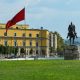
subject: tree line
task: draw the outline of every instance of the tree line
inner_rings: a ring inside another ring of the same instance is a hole
[[[5,46],[1,45],[0,46],[0,54],[5,54],[3,55],[8,54],[12,54],[16,55],[18,52],[18,47]]]

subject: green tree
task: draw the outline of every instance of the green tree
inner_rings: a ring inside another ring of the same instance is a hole
[[[4,53],[3,52],[3,47],[4,46],[0,45],[0,54]]]
[[[18,47],[10,47],[11,52],[10,50],[10,52],[14,54],[16,56],[18,52]]]
[[[14,53],[16,55],[18,51],[18,47],[14,48],[16,47],[6,46],[0,45],[0,53],[5,54],[9,54]]]

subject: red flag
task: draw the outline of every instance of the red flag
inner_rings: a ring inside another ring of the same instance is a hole
[[[22,9],[22,10],[15,15],[12,19],[7,22],[6,27],[6,33],[8,29],[9,28],[14,25],[18,22],[19,22],[25,19],[25,8]]]

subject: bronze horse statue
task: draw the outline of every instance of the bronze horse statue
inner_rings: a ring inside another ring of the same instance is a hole
[[[72,24],[72,21],[68,28],[68,32],[67,39],[68,37],[70,41],[70,45],[75,43],[74,42],[75,38],[77,38],[77,34],[75,30],[75,25]]]

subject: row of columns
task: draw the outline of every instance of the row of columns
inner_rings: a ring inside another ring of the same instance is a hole
[[[42,56],[43,55],[40,49],[33,49],[33,53],[31,55],[30,53],[31,48],[30,50],[30,48],[26,48],[26,54],[25,52],[26,57],[28,57],[32,55],[33,56]],[[46,57],[49,57],[49,49],[47,48],[43,51],[46,51],[44,53]],[[19,56],[23,53],[21,53],[21,48],[18,48],[18,51],[17,56]],[[38,51],[37,53],[35,52]]]

